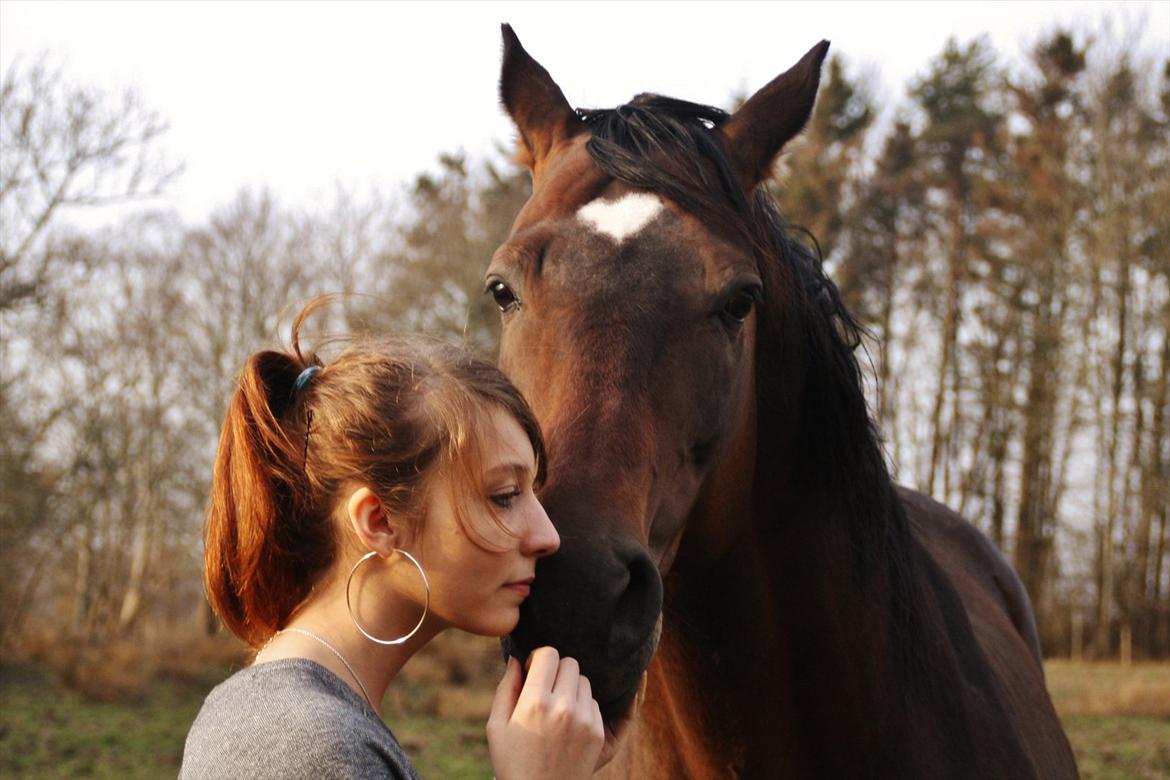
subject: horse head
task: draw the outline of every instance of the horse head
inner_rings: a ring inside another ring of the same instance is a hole
[[[533,192],[486,271],[486,285],[501,310],[500,364],[530,401],[547,437],[549,477],[540,497],[562,537],[561,552],[538,563],[536,584],[505,650],[520,658],[544,643],[578,659],[611,728],[627,715],[658,642],[662,624],[664,577],[681,566],[695,572],[719,557],[752,522],[753,484],[760,479],[760,416],[782,419],[797,403],[790,388],[799,387],[801,333],[794,311],[810,294],[797,268],[808,257],[777,264],[775,236],[761,225],[779,218],[754,194],[782,148],[805,124],[812,109],[828,42],[820,43],[731,115],[710,107],[645,94],[612,111],[574,111],[546,70],[532,59],[506,24],[500,96],[519,133],[519,157],[532,173]],[[766,338],[773,346],[762,363],[757,345]],[[782,441],[766,444],[781,453]]]

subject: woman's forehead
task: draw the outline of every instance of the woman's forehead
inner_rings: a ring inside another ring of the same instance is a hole
[[[520,424],[511,413],[503,409],[491,409],[488,414],[488,422],[483,431],[484,435],[480,443],[483,469],[486,475],[492,476],[499,472],[518,471],[525,474],[535,469],[535,456],[531,442]]]

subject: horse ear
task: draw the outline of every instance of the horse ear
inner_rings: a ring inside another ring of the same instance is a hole
[[[532,171],[535,179],[537,170],[557,145],[583,129],[583,124],[547,71],[526,52],[509,24],[502,24],[502,32],[504,49],[500,80],[500,94],[501,102],[519,131],[518,160]]]
[[[786,142],[802,130],[811,114],[819,84],[821,67],[829,47],[829,41],[823,40],[808,52],[798,63],[754,94],[718,130],[723,136],[734,168],[748,194],[770,174],[772,164]]]

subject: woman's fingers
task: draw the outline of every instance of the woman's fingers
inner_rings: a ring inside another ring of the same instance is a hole
[[[497,690],[487,731],[489,750],[496,775],[501,778],[523,777],[576,778],[583,780],[591,776],[605,742],[603,722],[588,679],[581,675],[577,660],[561,657],[551,646],[533,650],[527,661],[527,678],[523,679],[520,663],[510,658],[506,673]]]
[[[600,741],[604,741],[604,723],[598,704],[592,695],[591,684],[586,676],[581,675],[578,682],[577,705],[580,716],[583,721],[589,724],[591,734]]]
[[[590,682],[586,676],[580,674],[578,681],[577,701],[587,704],[593,701]]]
[[[575,703],[578,693],[580,675],[578,662],[572,658],[561,658],[558,665],[556,679],[552,688],[553,697],[562,697],[571,703]]]
[[[519,699],[523,684],[523,678],[521,674],[519,662],[513,657],[509,657],[504,675],[497,687],[493,700],[489,722],[496,721],[506,722],[510,719]]]
[[[559,654],[554,648],[545,646],[535,649],[530,653],[527,663],[527,677],[524,682],[519,704],[544,706],[544,702],[552,690],[557,678],[560,660]]]
[[[604,750],[605,734],[604,720],[600,710],[599,705],[594,699],[590,698],[587,705],[590,709],[591,721],[595,738],[602,744]]]
[[[502,704],[494,705],[492,709],[512,713],[522,709],[527,717],[547,718],[551,716],[555,721],[572,722],[583,725],[591,732],[603,735],[603,724],[597,702],[593,698],[591,684],[587,677],[581,674],[578,662],[570,657],[561,658],[553,647],[541,647],[530,653],[527,663],[528,674],[518,695]],[[497,692],[497,699],[503,699],[503,682]],[[512,673],[512,664],[510,659],[506,682]]]

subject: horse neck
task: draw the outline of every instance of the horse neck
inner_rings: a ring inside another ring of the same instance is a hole
[[[643,725],[643,750],[687,776],[725,775],[734,767],[744,776],[990,776],[974,740],[1007,722],[996,703],[968,693],[972,672],[985,665],[956,592],[914,539],[870,426],[863,399],[844,371],[813,367],[790,408],[756,406],[752,470],[753,481],[737,481],[744,494],[697,508],[705,516],[725,505],[750,507],[734,540],[711,555],[684,536],[674,566],[665,579],[664,628],[659,652],[652,666]],[[689,517],[687,527],[710,529],[734,517]],[[983,742],[1003,751],[1007,738]],[[785,394],[763,387],[774,399]]]
[[[643,723],[649,730],[645,739],[655,752],[651,765],[661,767],[676,763],[660,776],[726,776],[730,767],[744,776],[759,776],[761,768],[768,767],[771,776],[777,767],[788,767],[781,775],[791,774],[796,765],[791,754],[774,748],[795,745],[796,740],[780,734],[794,734],[789,701],[781,694],[792,687],[788,675],[792,667],[783,660],[789,651],[775,626],[775,601],[768,589],[766,574],[747,537],[730,546],[719,559],[697,565],[684,548],[664,583],[663,631],[659,648],[650,669]]]
[[[817,306],[799,309],[799,328],[786,321],[765,334],[759,345],[759,365],[787,367],[757,374],[757,391],[762,402],[758,428],[759,447],[753,488],[759,555],[769,563],[769,589],[776,599],[776,620],[791,652],[791,663],[801,670],[792,693],[805,741],[819,739],[845,740],[874,751],[896,749],[904,735],[890,732],[905,721],[903,707],[908,632],[922,589],[916,581],[915,546],[869,416],[855,353],[839,330],[847,328]]]
[[[876,552],[859,549],[861,543],[877,544],[876,540],[860,541],[851,524],[892,522],[881,514],[896,511],[894,507],[877,508],[861,518],[846,498],[849,488],[841,485],[837,491],[797,497],[772,518],[783,526],[762,543],[763,554],[777,563],[769,585],[776,604],[776,620],[789,652],[789,661],[796,670],[790,692],[802,742],[807,752],[822,754],[809,759],[822,766],[828,752],[838,762],[852,752],[862,764],[856,767],[836,766],[837,771],[864,773],[865,766],[888,766],[882,755],[900,750],[907,735],[898,728],[906,722],[904,681],[905,659],[899,640],[904,628],[896,611],[907,593],[898,591],[895,564]],[[893,493],[877,490],[872,499],[875,504],[893,503]]]
[[[976,760],[970,735],[994,726],[976,715],[985,705],[969,697],[960,655],[970,659],[979,653],[958,597],[914,539],[857,390],[825,371],[810,378],[796,431],[790,447],[762,432],[754,489],[759,558],[769,562],[767,587],[776,610],[774,618],[791,667],[789,697],[803,775],[840,776],[962,777],[972,772],[952,762]],[[950,599],[950,608],[942,612],[939,599]]]
[[[889,615],[874,614],[872,601],[880,604],[886,584],[873,582],[869,590],[855,590],[837,558],[850,549],[844,538],[831,539],[801,529],[825,529],[828,502],[795,509],[805,516],[769,517],[789,527],[782,533],[760,533],[758,521],[718,559],[697,567],[682,553],[665,582],[664,625],[660,649],[651,670],[647,698],[656,743],[669,746],[704,744],[699,754],[682,754],[684,774],[698,776],[726,773],[728,767],[737,767],[743,776],[807,776],[824,764],[818,755],[828,749],[882,763],[879,755],[896,747],[888,742],[892,720],[906,722],[893,711],[899,698],[888,689],[899,678],[892,653],[884,645],[890,633]]]
[[[809,775],[825,769],[828,754],[833,768],[865,774],[868,767],[898,765],[892,753],[905,745],[903,699],[896,687],[903,676],[895,638],[896,568],[892,571],[884,551],[858,548],[884,542],[880,535],[859,538],[857,528],[879,527],[907,536],[891,482],[879,459],[864,461],[879,466],[811,476],[802,472],[802,461],[787,458],[800,447],[779,445],[790,438],[760,425],[753,483],[739,480],[747,496],[732,496],[714,505],[750,506],[750,523],[740,518],[741,533],[714,558],[704,556],[705,549],[684,537],[675,565],[666,579],[662,643],[651,674],[647,700],[660,699],[647,716],[663,745],[707,743],[703,754],[683,758],[713,764],[683,767],[689,775],[704,775],[738,766],[744,775]],[[710,528],[729,518],[691,517],[687,527]]]

